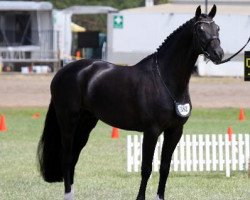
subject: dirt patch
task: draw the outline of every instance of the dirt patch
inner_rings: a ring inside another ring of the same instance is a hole
[[[224,107],[239,107],[250,108],[250,82],[244,82],[242,78],[210,78],[192,77],[190,84],[190,91],[193,107],[205,107],[209,108]],[[0,107],[24,107],[43,106],[47,107],[49,103],[50,99],[50,83],[53,77],[53,74],[47,75],[24,75],[10,74],[6,75],[0,74]]]
[[[48,106],[50,99],[50,89],[49,91],[50,83],[51,81],[53,76],[51,75],[15,75],[9,74],[11,75],[0,75],[0,107],[21,107],[25,106],[23,107],[29,106],[27,107],[40,106]]]
[[[190,90],[191,97],[194,107],[237,107],[250,108],[250,82],[246,82],[241,78],[198,78],[196,77],[191,79]]]

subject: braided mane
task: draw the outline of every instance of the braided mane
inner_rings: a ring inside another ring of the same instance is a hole
[[[170,34],[157,49],[157,53],[158,52],[163,49],[167,47],[169,43],[170,43],[174,40],[177,38],[175,38],[177,34],[183,30],[185,28],[189,26],[191,25],[189,24],[192,24],[194,20],[194,18],[193,18],[189,20],[182,25]]]
[[[195,19],[193,18],[187,21],[171,33],[163,42],[157,49],[156,52],[157,53],[159,53],[159,51],[163,50],[168,47],[171,42],[175,40],[176,40],[176,36],[184,29],[192,24],[193,24]],[[153,53],[144,58],[140,61],[139,60],[138,64],[141,63],[148,61],[148,59],[151,59],[154,55],[155,53]],[[200,16],[205,17],[207,16],[203,14]]]

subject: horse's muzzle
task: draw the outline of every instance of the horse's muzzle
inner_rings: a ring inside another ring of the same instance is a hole
[[[222,48],[220,47],[218,47],[212,51],[210,55],[210,57],[211,61],[215,63],[216,64],[221,63],[219,62],[223,59],[224,55],[224,52]]]

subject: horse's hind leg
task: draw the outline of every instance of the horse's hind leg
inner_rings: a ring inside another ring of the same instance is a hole
[[[73,159],[73,147],[74,137],[78,122],[80,115],[80,111],[76,111],[70,110],[67,111],[60,109],[60,112],[58,108],[57,116],[61,131],[62,153],[61,151],[62,158],[61,156],[62,163],[61,161],[63,175],[65,191],[65,194],[64,199],[67,200],[71,200],[73,199],[73,195],[71,191],[71,167]]]
[[[98,120],[94,117],[88,113],[75,112],[71,111],[72,112],[62,113],[61,112],[58,118],[62,133],[62,165],[64,181],[65,193],[64,200],[73,200],[73,194],[72,187],[74,176],[74,169],[79,156],[81,150],[87,142],[89,135],[90,131],[94,128]]]
[[[91,130],[95,127],[98,120],[97,118],[90,114],[86,112],[83,112],[80,117],[77,128],[75,134],[73,145],[73,157],[71,169],[71,185],[73,185],[74,181],[74,175],[75,167],[79,157],[80,153],[82,149],[86,144],[88,140]]]

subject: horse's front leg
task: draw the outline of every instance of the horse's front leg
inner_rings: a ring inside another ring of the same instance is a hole
[[[165,187],[167,179],[169,174],[171,159],[173,153],[175,149],[177,144],[182,136],[183,126],[178,127],[173,129],[170,129],[164,132],[164,140],[162,148],[161,160],[160,173],[160,178],[158,188],[157,196],[157,200],[164,200]]]
[[[152,171],[152,163],[154,152],[158,137],[159,134],[152,131],[153,132],[146,132],[144,133],[143,144],[142,154],[143,156],[142,160],[141,175],[141,182],[139,192],[137,198],[137,200],[145,200],[145,195],[147,183]]]

